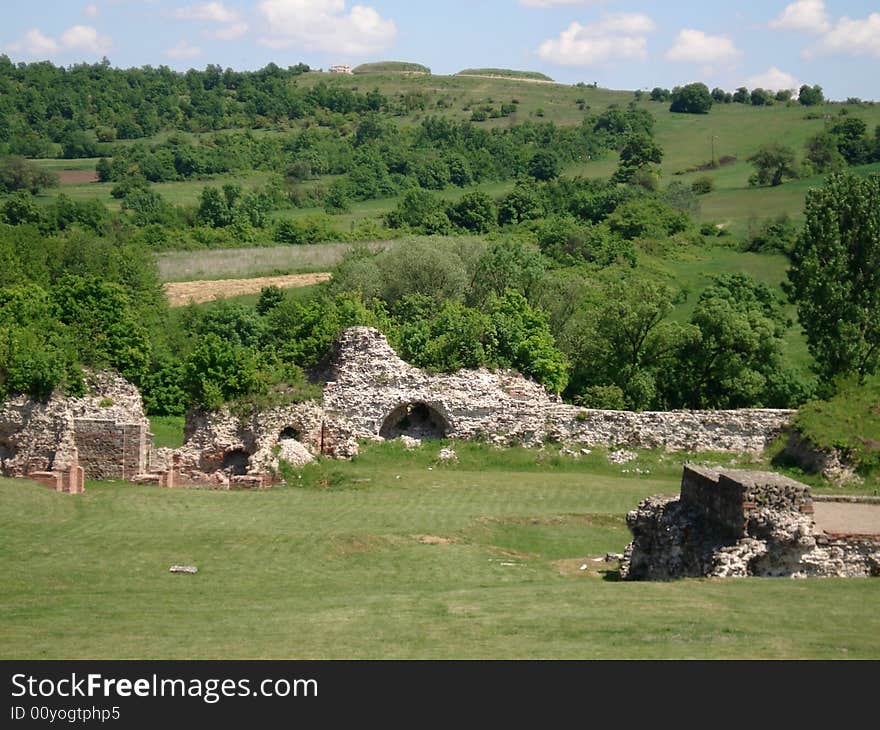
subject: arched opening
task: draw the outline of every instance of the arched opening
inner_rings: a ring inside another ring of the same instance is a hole
[[[300,441],[301,439],[299,431],[292,427],[285,427],[280,433],[278,439],[280,441]]]
[[[401,405],[395,409],[386,417],[380,430],[380,436],[387,439],[393,439],[403,435],[424,440],[429,439],[444,439],[451,430],[449,423],[439,411],[422,402]]]
[[[229,472],[233,476],[243,476],[248,473],[249,455],[245,450],[237,449],[225,453],[222,462],[222,469]]]

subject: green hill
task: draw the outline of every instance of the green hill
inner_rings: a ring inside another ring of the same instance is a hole
[[[358,75],[390,73],[395,74],[431,74],[431,69],[421,64],[409,62],[391,61],[384,61],[362,64],[353,69],[353,73]]]
[[[554,82],[552,78],[542,73],[530,71],[524,71],[496,68],[478,68],[474,69],[465,69],[454,75],[459,76],[477,76],[494,77],[516,79],[537,81]]]

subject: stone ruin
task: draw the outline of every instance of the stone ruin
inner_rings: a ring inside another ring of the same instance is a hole
[[[692,451],[760,452],[787,424],[793,411],[754,409],[729,411],[623,412],[585,409],[565,404],[539,384],[513,371],[465,370],[450,374],[429,373],[404,363],[378,330],[357,326],[341,333],[322,367],[323,400],[287,405],[242,415],[225,408],[213,413],[191,412],[187,417],[185,446],[177,450],[155,449],[138,390],[115,374],[94,372],[87,377],[88,394],[82,398],[56,396],[43,404],[20,396],[0,404],[0,474],[22,477],[42,473],[60,474],[70,484],[69,470],[82,467],[88,479],[120,479],[166,486],[201,485],[222,488],[251,488],[268,486],[277,479],[280,461],[302,466],[320,455],[348,459],[357,453],[359,439],[480,439],[492,444],[537,446],[549,442],[592,446],[642,448]]]
[[[789,478],[771,473],[684,466],[680,496],[655,496],[642,501],[626,518],[634,539],[626,548],[621,565],[621,577],[628,580],[669,580],[681,578],[762,576],[769,577],[855,577],[880,575],[880,534],[837,534],[817,529],[814,519],[814,502],[809,487]]]
[[[86,392],[82,397],[55,396],[44,403],[21,396],[8,399],[0,405],[0,474],[15,477],[28,477],[59,491],[77,494],[83,492],[85,475],[92,479],[132,479],[147,468],[152,451],[152,435],[149,431],[149,422],[144,415],[140,394],[135,387],[113,372],[87,373],[85,378]]]

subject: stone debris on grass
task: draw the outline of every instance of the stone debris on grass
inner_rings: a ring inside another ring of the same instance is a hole
[[[195,574],[198,572],[198,568],[195,566],[190,566],[172,565],[169,570],[169,572],[179,574]]]
[[[422,447],[422,442],[419,438],[414,438],[404,434],[397,439],[403,444],[406,449],[410,450]]]
[[[457,462],[458,460],[457,454],[454,449],[449,447],[444,447],[446,448],[441,449],[438,455],[438,460],[441,462]]]
[[[638,454],[632,451],[621,449],[609,453],[607,456],[607,460],[612,464],[623,465],[631,462],[638,458]]]

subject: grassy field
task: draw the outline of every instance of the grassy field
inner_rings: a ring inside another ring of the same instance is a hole
[[[242,278],[329,271],[339,262],[352,245],[347,242],[306,245],[187,251],[177,251],[158,254],[157,259],[160,277],[164,282]],[[391,246],[393,242],[374,242],[368,245],[376,249]]]
[[[389,445],[369,451],[353,463],[308,468],[298,486],[253,493],[182,490],[90,483],[83,497],[60,496],[32,483],[0,479],[0,657],[5,658],[734,658],[880,658],[879,582],[870,580],[689,580],[670,583],[623,583],[595,556],[621,550],[629,538],[622,516],[645,495],[678,491],[672,467],[655,476],[635,478],[614,467],[538,458],[535,452],[493,452],[477,447],[461,447],[462,465],[447,468],[434,462],[435,449],[415,455]],[[171,564],[196,564],[197,576],[169,575]]]

